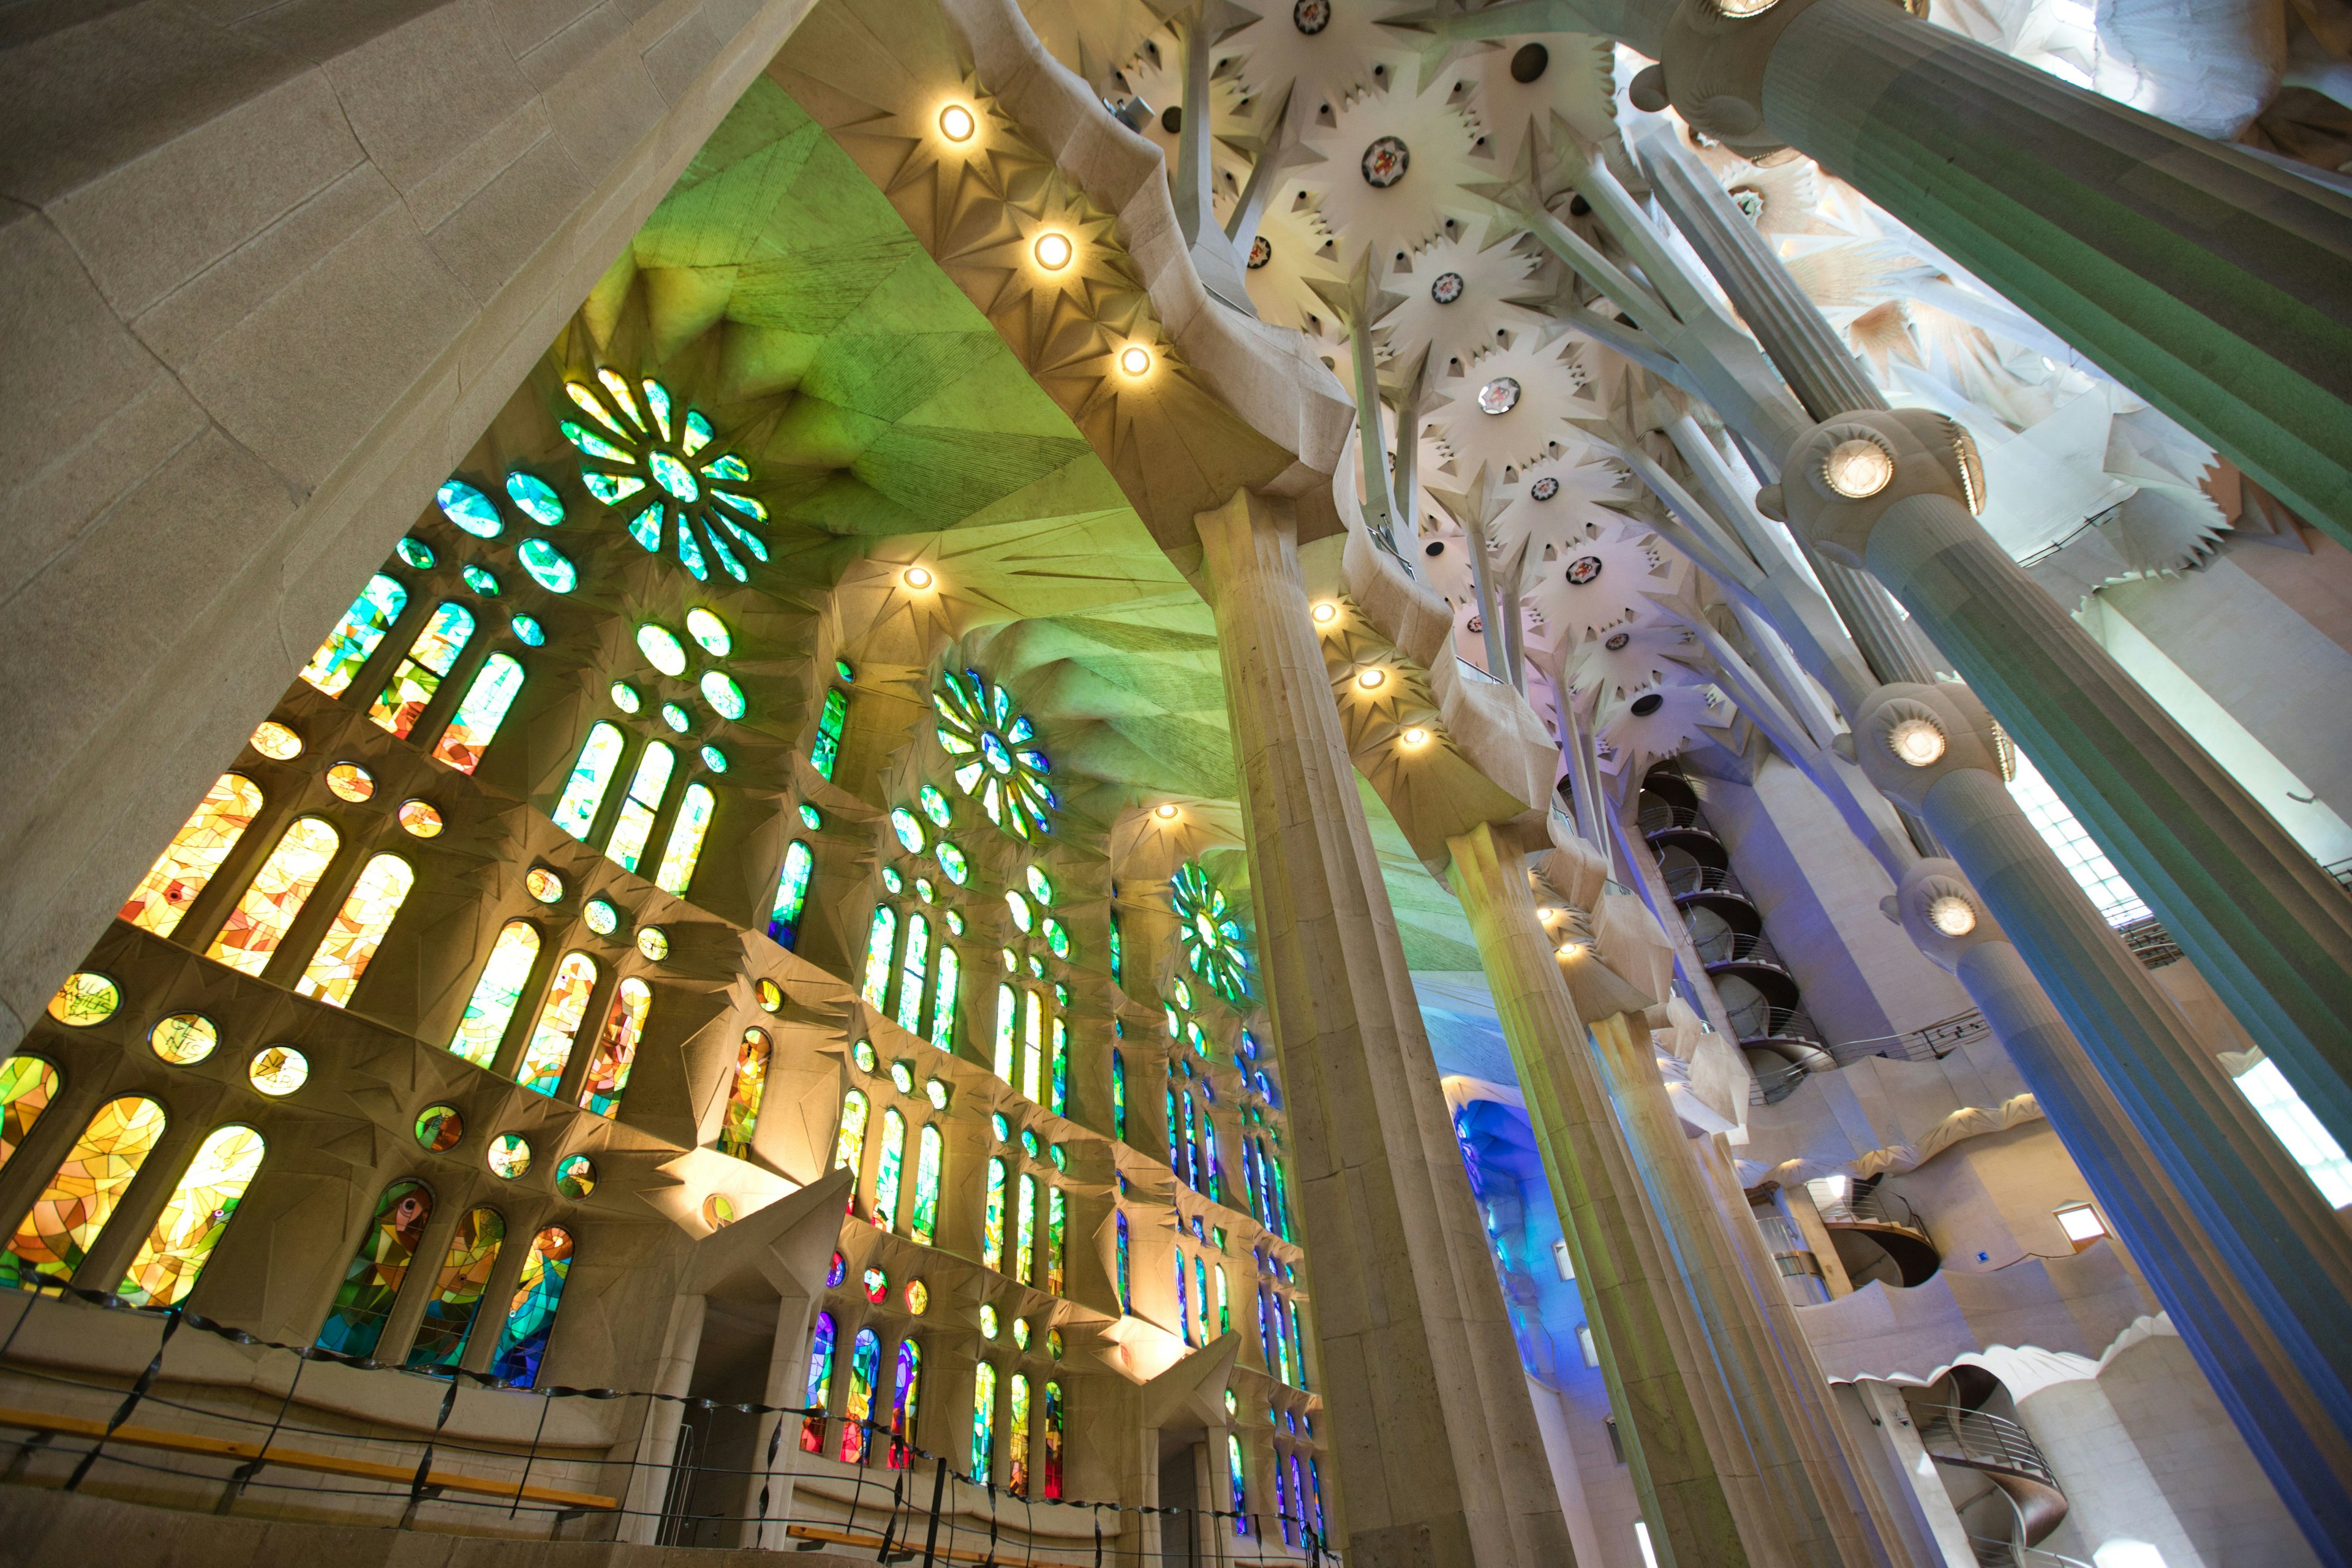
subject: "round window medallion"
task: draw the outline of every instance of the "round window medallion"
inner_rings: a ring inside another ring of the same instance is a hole
[[[1622,650],[1630,644],[1630,632],[1620,631],[1610,636],[1604,642],[1603,647],[1608,651],[1614,652]]]
[[[70,1026],[86,1027],[104,1021],[119,1010],[122,998],[121,988],[110,977],[98,972],[78,972],[69,975],[47,1005],[48,1016]]]
[[[1569,584],[1580,586],[1589,584],[1597,579],[1602,570],[1602,561],[1597,556],[1589,555],[1577,558],[1567,567],[1565,574]]]
[[[589,1196],[596,1187],[597,1176],[593,1162],[586,1156],[575,1154],[565,1159],[558,1165],[555,1184],[560,1195],[570,1201],[581,1201]]]
[[[731,1200],[723,1194],[713,1194],[707,1196],[700,1206],[702,1218],[713,1230],[723,1228],[735,1220],[735,1209]]]
[[[1262,268],[1269,263],[1274,250],[1270,241],[1264,234],[1254,237],[1247,258],[1247,268],[1253,270]]]
[[[404,803],[397,809],[396,817],[401,826],[415,837],[425,838],[436,837],[444,831],[444,820],[437,809],[424,801],[413,799]]]
[[[1559,490],[1559,481],[1556,477],[1547,475],[1536,479],[1530,487],[1528,494],[1531,500],[1539,502],[1549,501],[1556,498]]]
[[[1477,395],[1478,405],[1483,413],[1491,416],[1505,416],[1516,407],[1521,394],[1521,384],[1510,376],[1495,378],[1481,387]]]
[[[160,1058],[174,1067],[193,1065],[210,1056],[219,1042],[218,1028],[212,1020],[198,1013],[175,1014],[159,1021],[150,1032],[150,1045]]]
[[[526,873],[525,884],[530,896],[535,900],[543,904],[552,904],[561,900],[564,895],[565,888],[562,876],[547,867],[534,867]]]
[[[1449,305],[1459,300],[1465,290],[1465,281],[1459,272],[1449,271],[1440,275],[1432,284],[1431,296],[1435,302],[1441,305]]]
[[[494,1174],[504,1180],[517,1179],[526,1173],[531,1166],[532,1156],[529,1142],[519,1134],[506,1133],[492,1141],[487,1157],[487,1163]]]
[[[1752,224],[1759,222],[1765,212],[1766,199],[1762,192],[1755,187],[1743,185],[1731,188],[1727,194],[1733,203],[1746,218]]]
[[[846,1275],[846,1261],[844,1254],[837,1250],[832,1256],[824,1281],[826,1289],[837,1289],[844,1281]]]
[[[355,804],[369,800],[374,792],[374,781],[367,770],[352,763],[339,763],[329,768],[326,777],[328,788],[337,798]]]
[[[249,1065],[248,1077],[253,1087],[262,1094],[275,1098],[291,1094],[307,1081],[310,1070],[307,1059],[301,1052],[290,1047],[273,1046],[257,1054]]]
[[[1294,27],[1301,35],[1313,36],[1324,31],[1329,24],[1332,13],[1331,0],[1295,0],[1293,14]]]
[[[253,749],[273,761],[289,761],[299,755],[304,747],[300,737],[286,725],[269,720],[257,727],[249,740]]]
[[[441,1103],[429,1106],[419,1114],[415,1124],[414,1134],[418,1145],[429,1152],[444,1152],[455,1147],[463,1139],[464,1126],[462,1113],[450,1104]]]
[[[1393,135],[1383,135],[1371,142],[1362,155],[1360,165],[1363,177],[1368,184],[1380,190],[1394,186],[1406,174],[1410,160],[1409,150],[1402,140]]]

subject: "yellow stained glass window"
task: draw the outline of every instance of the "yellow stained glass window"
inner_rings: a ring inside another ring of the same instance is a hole
[[[672,895],[683,897],[689,887],[715,809],[715,794],[706,785],[696,782],[687,786],[655,878],[656,885]]]
[[[166,1307],[184,1300],[194,1289],[265,1154],[263,1135],[252,1128],[234,1123],[213,1131],[199,1148],[116,1291],[135,1305]]]
[[[341,843],[335,829],[321,818],[306,816],[296,820],[280,839],[206,952],[207,956],[251,976],[259,977],[332,858]]]
[[[5,1167],[57,1094],[60,1080],[55,1066],[37,1057],[17,1055],[0,1064],[0,1167]]]
[[[770,1037],[762,1029],[751,1028],[745,1032],[718,1143],[719,1152],[742,1160],[750,1157],[762,1099],[772,1047]]]
[[[380,946],[414,882],[414,869],[398,856],[383,854],[370,859],[296,986],[298,993],[339,1007],[348,1005],[352,991]]]
[[[384,689],[369,709],[369,719],[399,738],[408,738],[476,630],[474,616],[461,603],[446,602],[437,605]]]
[[[514,920],[501,928],[449,1047],[452,1052],[486,1069],[493,1067],[499,1047],[541,949],[539,931],[527,921]]]
[[[155,934],[169,936],[256,816],[264,801],[258,785],[237,773],[225,773],[218,779],[119,911],[119,917]]]
[[[165,1129],[165,1112],[155,1100],[138,1096],[124,1096],[101,1106],[0,1257],[0,1286],[33,1289],[41,1279],[68,1281]]]
[[[861,1172],[865,1135],[870,1110],[870,1101],[862,1091],[852,1089],[845,1097],[833,1169],[848,1169],[853,1175],[852,1189],[846,1206],[854,1214],[856,1205],[856,1186]]]
[[[462,1216],[445,1257],[436,1283],[404,1364],[413,1367],[454,1365],[462,1354],[504,1240],[505,1222],[498,1211],[479,1205]]]
[[[583,1083],[579,1103],[593,1113],[609,1118],[616,1114],[618,1103],[625,1089],[653,999],[648,986],[641,980],[631,976],[620,982]]]
[[[518,1081],[539,1093],[553,1096],[557,1092],[598,976],[597,964],[583,952],[567,953],[559,964],[516,1073]]]

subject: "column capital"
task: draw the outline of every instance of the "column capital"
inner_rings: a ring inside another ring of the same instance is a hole
[[[1897,502],[1921,496],[1940,496],[1959,503],[1971,514],[1980,514],[1987,494],[1982,465],[1972,437],[1953,419],[1921,409],[1860,409],[1815,425],[1792,442],[1779,484],[1765,486],[1757,496],[1759,510],[1790,525],[1824,555],[1843,565],[1861,570],[1873,531]]]
[[[1932,858],[1916,861],[1905,875],[1896,892],[1883,902],[1881,908],[1905,929],[1925,957],[1957,976],[1962,961],[1970,950],[1989,942],[2006,942],[2010,940],[1958,863],[1947,858]]]
[[[1655,113],[1670,105],[1696,130],[1751,159],[1761,160],[1785,152],[1787,144],[1765,127],[1764,75],[1781,34],[1817,0],[1682,0],[1666,21],[1658,63],[1636,75],[1629,91],[1635,107]]]
[[[1851,732],[1836,741],[1835,748],[1856,763],[1871,784],[1890,799],[1915,814],[1924,811],[1927,795],[1942,779],[1958,771],[1977,770],[1992,773],[2006,783],[2014,771],[2014,749],[1983,704],[1966,685],[1955,681],[1932,684],[1897,683],[1877,688],[1851,718]]]

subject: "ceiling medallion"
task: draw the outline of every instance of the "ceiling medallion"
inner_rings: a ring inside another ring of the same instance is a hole
[[[1440,275],[1433,283],[1431,292],[1433,300],[1440,305],[1450,305],[1461,299],[1465,289],[1465,279],[1457,272],[1449,271]]]
[[[1247,268],[1253,270],[1264,268],[1271,259],[1273,249],[1269,239],[1264,234],[1254,237],[1247,258]]]
[[[1295,0],[1293,14],[1294,26],[1298,33],[1307,36],[1318,35],[1329,25],[1332,13],[1331,0]]]
[[[1609,637],[1602,645],[1607,651],[1615,652],[1623,650],[1630,644],[1630,632],[1621,631]]]
[[[1512,411],[1518,402],[1522,390],[1519,382],[1505,375],[1486,383],[1478,392],[1477,402],[1481,411],[1489,416],[1503,416]]]
[[[1483,619],[1474,616],[1467,624],[1467,630],[1474,634],[1483,634],[1485,628]]]
[[[1635,717],[1645,718],[1656,713],[1663,705],[1663,695],[1656,692],[1649,692],[1635,698],[1630,705],[1631,711]]]
[[[1572,585],[1586,585],[1596,580],[1602,569],[1602,561],[1599,556],[1586,555],[1572,561],[1566,570],[1566,579]]]
[[[1530,487],[1528,494],[1531,500],[1540,502],[1551,500],[1559,494],[1559,481],[1556,477],[1548,475],[1536,479]]]
[[[1410,153],[1402,140],[1393,135],[1383,135],[1373,141],[1366,149],[1361,159],[1361,171],[1366,183],[1374,188],[1384,189],[1395,185],[1404,175],[1409,165]]]

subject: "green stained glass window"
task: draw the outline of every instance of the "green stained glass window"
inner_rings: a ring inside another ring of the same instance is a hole
[[[1024,1171],[1018,1176],[1014,1219],[1014,1235],[1012,1276],[1020,1283],[1026,1284],[1032,1281],[1035,1242],[1036,1185],[1034,1176]]]
[[[464,1215],[451,1241],[405,1364],[412,1368],[453,1365],[460,1359],[504,1240],[505,1221],[495,1210],[481,1205]]]
[[[733,678],[720,671],[713,670],[705,672],[699,682],[699,689],[707,703],[725,720],[739,721],[745,717],[748,706],[742,688]]]
[[[517,552],[518,557],[529,575],[541,587],[552,593],[568,594],[578,585],[577,569],[567,556],[547,540],[529,537],[521,542]]]
[[[474,679],[431,753],[435,758],[464,773],[473,773],[524,683],[522,665],[503,652],[490,655]]]
[[[902,806],[891,808],[889,820],[895,835],[901,846],[910,854],[920,854],[925,848],[927,840],[922,826],[912,812]]]
[[[931,1011],[930,1041],[940,1050],[952,1052],[960,977],[960,959],[955,949],[942,944],[939,951]]]
[[[687,785],[655,879],[656,885],[673,895],[683,897],[690,885],[715,811],[715,795],[709,786],[698,782]]]
[[[1000,984],[997,991],[997,1005],[993,1045],[992,1069],[997,1077],[1009,1085],[1013,1083],[1013,1045],[1017,1023],[1017,994],[1011,986]]]
[[[881,879],[887,889],[893,894],[903,892],[905,886],[904,879],[895,868],[885,865],[881,869]]]
[[[1067,1194],[1061,1187],[1054,1186],[1047,1191],[1046,1255],[1044,1288],[1049,1294],[1061,1295],[1066,1291],[1067,1254]]]
[[[1001,1158],[992,1158],[987,1165],[983,1218],[982,1258],[984,1268],[1001,1270],[1004,1262],[1005,1222],[1008,1173],[1005,1162]]]
[[[573,1256],[572,1237],[562,1227],[550,1226],[540,1231],[534,1237],[508,1307],[496,1355],[488,1371],[513,1386],[527,1388],[534,1385],[550,1338]]]
[[[822,817],[816,807],[803,801],[797,807],[797,814],[804,827],[811,831],[818,831],[822,826]]]
[[[1127,1089],[1123,1054],[1114,1047],[1111,1061],[1111,1091],[1113,1117],[1113,1136],[1123,1142],[1127,1137]]]
[[[1049,877],[1038,866],[1032,864],[1025,869],[1025,879],[1032,896],[1041,904],[1050,906],[1055,902],[1055,887]]]
[[[497,597],[501,592],[501,587],[496,576],[487,569],[474,564],[467,564],[461,569],[461,576],[469,589],[484,597]]]
[[[1020,1084],[1021,1092],[1033,1101],[1041,1100],[1040,1081],[1044,1055],[1043,1016],[1040,999],[1034,989],[1024,992],[1022,1073]]]
[[[970,1474],[977,1478],[989,1478],[992,1471],[996,1369],[985,1361],[977,1363],[974,1369],[975,1383]]]
[[[895,1226],[901,1183],[906,1131],[905,1117],[895,1106],[886,1110],[882,1121],[871,1221],[877,1229],[888,1230]]]
[[[928,963],[929,937],[929,921],[921,912],[908,915],[901,969],[896,1022],[911,1035],[921,1033],[923,991]]]
[[[1249,1535],[1251,1523],[1247,1510],[1244,1452],[1239,1436],[1229,1430],[1226,1440],[1234,1534],[1245,1537]]]
[[[1108,958],[1111,976],[1115,984],[1123,984],[1123,953],[1119,923],[1115,910],[1108,919]]]
[[[404,564],[420,571],[429,571],[436,563],[436,555],[425,542],[413,537],[404,537],[395,545],[395,553]]]
[[[866,950],[862,994],[867,1005],[878,1012],[884,1009],[892,973],[892,960],[897,932],[897,912],[887,905],[877,905],[872,916]]]
[[[565,519],[565,509],[556,491],[545,481],[524,470],[517,469],[508,473],[504,482],[507,492],[513,503],[535,522],[545,527],[560,526]]]
[[[950,825],[951,809],[947,798],[935,787],[926,783],[919,791],[918,801],[924,815],[938,827],[944,828]]]
[[[953,845],[943,841],[936,847],[935,856],[943,872],[952,883],[960,887],[965,883],[969,875],[969,867],[965,856]]]
[[[686,619],[687,631],[696,643],[714,657],[726,657],[731,652],[732,643],[731,634],[723,621],[713,611],[698,606],[688,611]]]
[[[615,681],[611,684],[610,693],[614,705],[626,713],[635,714],[641,710],[643,699],[635,687],[624,681]]]
[[[674,678],[682,676],[688,665],[686,649],[675,634],[656,622],[640,624],[635,632],[635,642],[647,661],[661,674]]]
[[[862,1171],[865,1135],[870,1113],[870,1101],[862,1090],[852,1089],[845,1093],[832,1169],[848,1169],[853,1174],[852,1194],[848,1203],[848,1210],[854,1214],[856,1205],[856,1186]]]
[[[1066,1113],[1068,1074],[1067,1030],[1066,1021],[1058,1016],[1050,1020],[1050,1056],[1048,1107],[1057,1115]]]
[[[510,630],[517,638],[527,646],[533,647],[544,646],[546,634],[541,623],[530,615],[519,613],[510,617]]]
[[[943,1158],[943,1138],[936,1123],[926,1123],[919,1131],[909,1235],[919,1244],[930,1245],[935,1241]]]
[[[1067,960],[1071,954],[1071,945],[1066,930],[1059,920],[1049,916],[1041,921],[1041,928],[1050,951],[1058,958]]]
[[[660,708],[659,714],[664,722],[675,732],[683,733],[692,727],[693,720],[682,706],[674,702],[666,702]]]
[[[362,668],[404,606],[407,599],[407,588],[392,577],[378,573],[371,580],[303,669],[300,677],[330,698],[341,695]]]
[[[390,1185],[380,1197],[369,1227],[365,1230],[316,1342],[320,1348],[362,1359],[372,1355],[432,1214],[432,1192],[420,1182],[406,1180]]]
[[[845,721],[847,697],[837,689],[827,689],[818,721],[818,731],[810,754],[812,765],[821,777],[830,780],[834,777]]]
[[[786,848],[768,924],[768,935],[788,949],[794,944],[813,869],[813,855],[805,842],[795,840]]]
[[[467,533],[485,539],[497,537],[503,531],[503,521],[494,501],[476,487],[453,478],[442,485],[436,494],[436,501],[440,509],[452,523]]]
[[[0,1168],[11,1158],[56,1096],[60,1080],[56,1067],[43,1058],[19,1054],[0,1064]]]
[[[635,871],[646,847],[674,766],[675,752],[667,744],[658,741],[646,743],[635,771],[607,846],[606,854],[625,870]]]
[[[371,706],[368,716],[378,726],[403,739],[409,735],[471,637],[477,625],[470,611],[456,602],[446,602],[437,605],[381,694]]]

